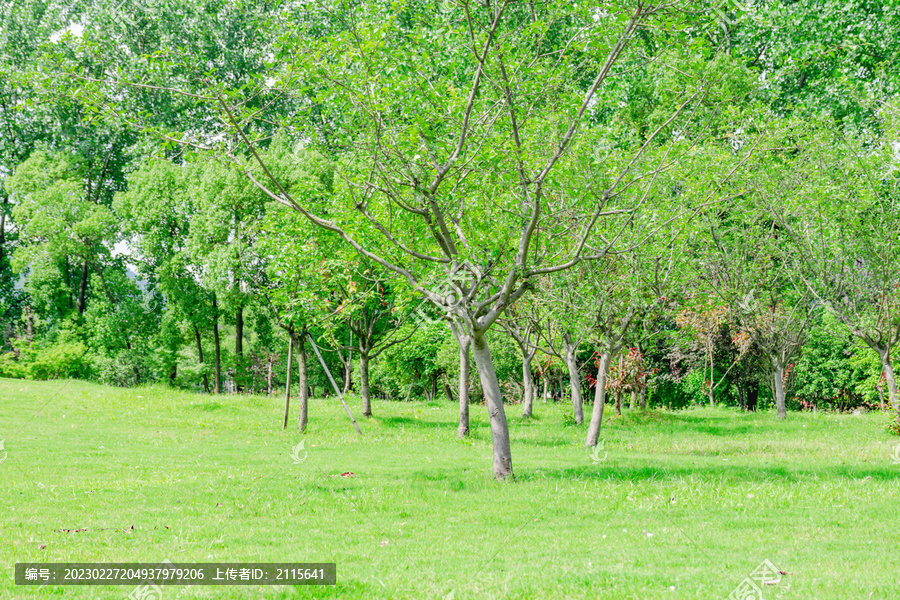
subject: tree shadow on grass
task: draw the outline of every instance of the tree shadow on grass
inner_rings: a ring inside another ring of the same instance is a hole
[[[380,422],[386,426],[391,427],[400,427],[411,426],[429,429],[435,429],[456,430],[458,423],[455,421],[436,421],[424,419],[418,419],[407,417],[377,417]],[[477,423],[470,423],[470,428],[480,425]]]
[[[900,470],[867,468],[842,467],[838,466],[815,469],[795,469],[773,466],[759,466],[686,467],[667,468],[621,465],[622,466],[600,464],[558,469],[530,469],[518,470],[516,474],[517,479],[524,481],[548,479],[561,480],[589,480],[622,482],[629,481],[658,481],[687,479],[692,478],[706,481],[755,482],[778,480],[790,483],[802,483],[826,480],[849,479],[860,483],[868,477],[870,481],[889,482],[900,480]]]

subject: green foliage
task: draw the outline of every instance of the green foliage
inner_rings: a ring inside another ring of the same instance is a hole
[[[83,343],[75,341],[59,341],[48,345],[42,346],[35,342],[30,343],[20,342],[13,343],[17,352],[0,355],[0,376],[41,380],[63,378],[89,378],[92,366],[87,355],[87,348]]]
[[[794,408],[811,408],[815,406],[821,409],[846,410],[874,400],[874,388],[872,371],[873,363],[871,356],[875,356],[876,374],[874,378],[877,383],[881,370],[874,352],[855,343],[849,331],[832,314],[825,312],[811,328],[800,359],[794,370],[794,386],[792,397]]]

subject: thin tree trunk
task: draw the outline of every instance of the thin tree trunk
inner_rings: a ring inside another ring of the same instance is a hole
[[[451,331],[458,344],[460,351],[460,372],[458,386],[459,410],[457,437],[462,438],[468,436],[470,428],[469,419],[469,385],[468,385],[470,374],[470,350],[472,339],[462,329],[458,329],[455,324],[451,324]]]
[[[640,408],[645,409],[647,408],[647,392],[646,387],[643,387],[640,391]]]
[[[196,325],[192,325],[195,332],[195,337],[197,346],[199,363],[203,371],[202,378],[204,389],[209,394],[209,386],[208,377],[203,366],[204,362],[202,345],[202,341],[199,329]]]
[[[880,358],[884,373],[888,392],[888,399],[891,406],[894,410],[900,412],[900,396],[898,393],[897,385],[890,355],[890,348],[881,349],[876,348]]]
[[[362,397],[363,411],[363,416],[368,417],[372,417],[371,400],[369,382],[369,357],[367,352],[360,351],[360,392]]]
[[[714,381],[715,377],[714,366],[714,360],[713,355],[714,349],[710,349],[709,356],[710,372],[710,376],[709,381],[707,387],[708,392],[708,396],[710,403],[710,405],[713,409],[715,406],[714,393]]]
[[[586,440],[586,447],[590,448],[597,445],[603,417],[606,394],[606,384],[608,369],[611,357],[611,353],[607,351],[601,354],[597,372],[594,402],[591,419]]]
[[[441,381],[445,397],[449,403],[454,401],[452,394],[452,391],[445,375],[441,375]]]
[[[309,394],[306,347],[305,348],[306,335],[301,334],[295,342],[297,352],[298,374],[298,378],[297,382],[299,389],[299,394],[298,396],[299,404],[298,431],[304,432],[308,423],[308,410]]]
[[[350,391],[352,372],[352,352],[348,350],[348,354],[345,362],[343,356],[339,350],[338,354],[342,363],[343,369],[343,387],[342,392],[345,396]]]
[[[289,343],[287,363],[286,385],[285,390],[285,403],[283,421],[283,430],[285,430],[287,426],[289,418],[290,397],[291,391],[291,376],[293,356],[293,335],[289,335]]]
[[[541,375],[542,383],[542,402],[545,403],[547,402],[548,394],[548,373],[542,371]]]
[[[273,394],[274,366],[274,357],[268,354],[267,359],[267,395],[270,396]]]
[[[638,394],[636,390],[632,390],[630,393],[630,403],[629,408],[632,412],[633,411],[637,408],[637,400]]]
[[[241,379],[243,364],[242,360],[243,356],[243,332],[244,328],[243,307],[239,306],[236,311],[235,353],[237,358],[235,373],[235,388],[238,392],[242,391],[241,387],[238,383]]]
[[[86,307],[86,290],[88,281],[89,269],[89,264],[86,259],[83,263],[80,284],[77,308],[80,316],[84,314]]]
[[[784,370],[783,365],[777,361],[773,361],[774,370],[773,374],[776,406],[777,412],[777,419],[782,420],[786,419],[786,413],[785,394],[783,382]]]
[[[570,379],[570,387],[574,416],[576,424],[580,424],[584,421],[582,394],[580,378],[577,365],[577,345],[573,341],[569,333],[564,334],[565,360],[567,366]]]
[[[213,303],[213,308],[215,312],[213,325],[214,343],[215,356],[214,369],[214,393],[217,395],[221,393],[221,349],[219,331],[217,304],[217,302],[214,296]]]
[[[615,411],[617,416],[622,416],[622,408],[623,402],[622,398],[623,392],[621,387],[615,391]],[[624,379],[623,375],[624,367],[624,354],[619,355],[618,375],[620,382]]]
[[[474,358],[484,394],[489,417],[492,435],[493,459],[493,474],[495,478],[503,480],[513,476],[509,430],[504,408],[502,396],[492,360],[489,347],[483,333],[475,334],[472,345]]]
[[[533,412],[534,390],[534,382],[532,376],[531,369],[532,355],[523,352],[522,368],[523,372],[523,383],[524,387],[523,398],[523,417],[527,418],[532,416]]]

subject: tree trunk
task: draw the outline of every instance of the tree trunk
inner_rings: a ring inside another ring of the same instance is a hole
[[[238,382],[241,380],[243,365],[242,361],[243,355],[243,331],[244,327],[243,312],[243,306],[238,306],[235,317],[236,318],[235,349],[236,358],[235,381],[235,388],[238,392],[242,391],[241,387]]]
[[[89,269],[89,264],[87,260],[84,260],[82,268],[82,273],[80,283],[78,301],[77,306],[79,315],[83,315],[86,308],[86,290],[88,281]]]
[[[615,393],[615,402],[614,406],[617,417],[622,415],[622,391],[618,389]]]
[[[640,408],[645,409],[647,408],[647,392],[646,387],[645,387],[640,390]]]
[[[459,413],[457,437],[463,438],[469,435],[469,388],[468,384],[470,375],[470,356],[471,338],[460,329],[451,323],[451,331],[458,344],[460,351],[460,372],[458,385]]]
[[[371,400],[369,382],[369,357],[367,352],[360,351],[360,392],[362,397],[363,411],[363,416],[368,417],[372,417]]]
[[[445,396],[448,402],[453,402],[453,398],[451,389],[446,377],[446,375],[441,375],[441,381],[442,385]]]
[[[608,369],[611,358],[611,353],[607,351],[601,354],[596,379],[595,396],[591,419],[586,440],[586,447],[590,448],[597,445],[603,416],[606,394],[606,382]]]
[[[285,392],[285,403],[283,421],[283,430],[285,430],[287,426],[289,418],[290,397],[291,389],[291,376],[293,356],[293,335],[289,335],[289,343],[287,363],[286,383]]]
[[[713,409],[715,406],[714,393],[714,388],[713,386],[715,377],[714,366],[713,349],[710,349],[709,352],[710,376],[707,386],[708,397],[710,402],[710,405]]]
[[[523,383],[524,387],[523,398],[523,417],[527,418],[532,416],[533,412],[534,390],[534,382],[532,377],[531,368],[532,355],[523,352],[522,368],[523,372]]]
[[[307,359],[305,344],[306,338],[306,334],[301,334],[295,342],[297,352],[298,374],[297,384],[299,388],[299,393],[298,397],[299,403],[298,432],[304,432],[308,423],[308,409],[309,393],[308,382]]]
[[[630,403],[629,408],[632,412],[633,411],[637,408],[637,400],[638,394],[636,390],[632,390],[630,393]]]
[[[493,474],[495,478],[503,480],[513,476],[509,430],[503,404],[503,400],[488,344],[483,332],[475,335],[472,341],[473,353],[477,369],[481,383],[489,416],[492,435],[493,459]]]
[[[348,354],[345,362],[343,356],[339,351],[338,353],[343,366],[344,373],[343,374],[343,385],[342,394],[346,395],[350,391],[352,372],[352,352],[348,350]]]
[[[548,394],[548,384],[549,374],[543,371],[541,376],[542,382],[542,402],[545,403],[547,402]]]
[[[214,385],[214,393],[218,395],[221,393],[221,349],[219,331],[217,304],[215,299],[213,301],[213,307],[216,314],[215,315],[213,324],[214,344],[215,355],[214,372],[214,376],[215,380]]]
[[[195,325],[193,325],[197,347],[198,353],[199,364],[203,370],[202,378],[204,389],[209,394],[209,386],[208,377],[205,371],[205,368],[201,366],[204,365],[203,351],[202,346],[202,342],[200,333],[199,328]]]
[[[890,355],[890,347],[878,348],[874,348],[879,355],[885,378],[885,382],[887,386],[889,405],[896,411],[900,412],[900,396],[898,393],[897,385]]]
[[[570,335],[567,332],[564,336],[565,356],[565,361],[567,366],[570,379],[570,386],[575,422],[580,425],[584,419],[583,415],[581,383],[576,360],[577,344],[574,343]]]
[[[777,420],[783,420],[786,418],[786,413],[785,394],[783,382],[784,368],[782,364],[777,361],[773,361],[774,371],[773,375],[774,381],[775,398],[777,411]]]

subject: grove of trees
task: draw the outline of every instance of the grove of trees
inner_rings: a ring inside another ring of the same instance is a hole
[[[700,404],[774,408],[779,420],[793,410],[879,408],[893,415],[889,426],[900,433],[900,404],[892,354],[900,338],[900,6],[863,0],[751,3],[670,0],[605,2],[292,0],[153,0],[59,4],[46,0],[0,2],[0,377],[80,377],[123,387],[155,382],[207,393],[292,393],[301,431],[315,418],[310,399],[343,394],[364,419],[373,416],[372,398],[459,403],[458,436],[468,436],[470,403],[484,403],[490,422],[495,478],[514,474],[507,413],[513,403],[524,419],[539,415],[546,402],[567,402],[589,448],[599,444],[607,401],[615,411]]]

